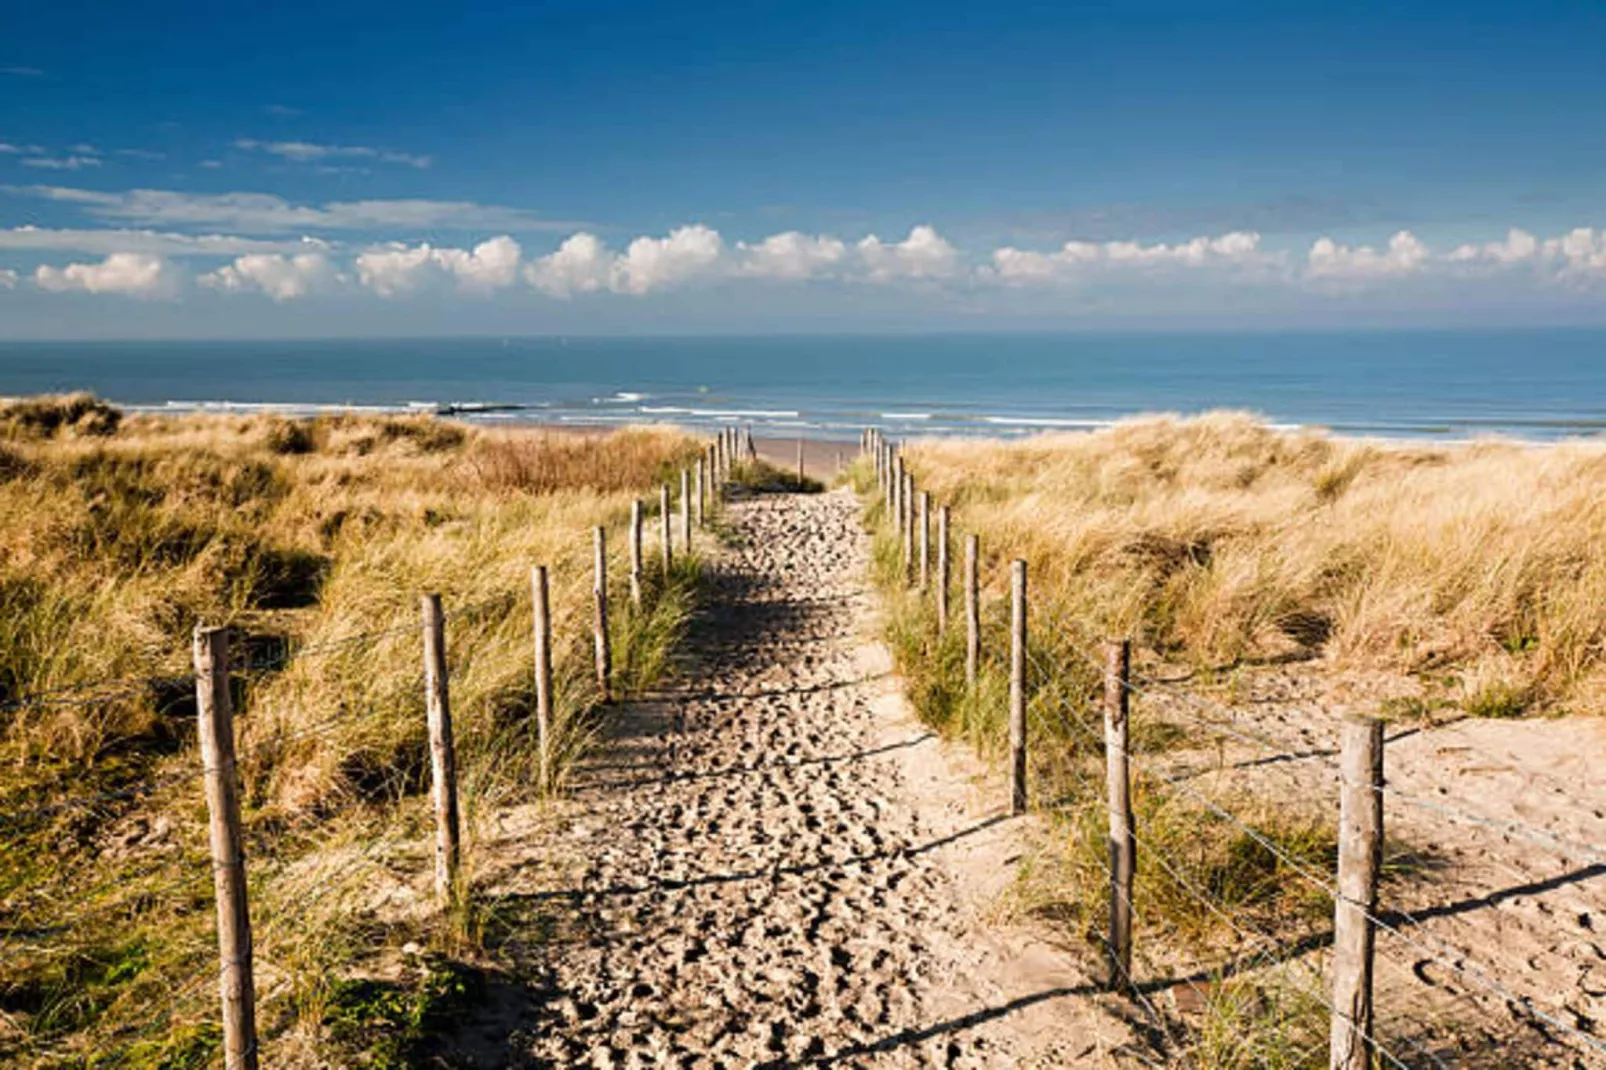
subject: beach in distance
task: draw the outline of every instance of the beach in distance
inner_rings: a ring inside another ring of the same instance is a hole
[[[1489,434],[1534,440],[1598,434],[1606,424],[1606,329],[1512,329],[1487,331],[1397,330],[1212,333],[861,335],[621,338],[459,338],[302,341],[0,342],[0,397],[87,389],[134,412],[251,411],[265,407],[297,416],[353,409],[441,412],[483,424],[530,422],[584,427],[667,422],[696,429],[739,423],[762,435],[848,441],[869,424],[898,436],[957,435],[1013,437],[1041,431],[1096,428],[1138,413],[1247,409],[1280,426],[1317,425],[1346,436],[1447,439]]]

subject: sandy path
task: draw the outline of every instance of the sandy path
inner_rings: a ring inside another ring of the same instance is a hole
[[[867,545],[850,495],[768,497],[732,509],[735,547],[722,554],[711,615],[694,634],[699,660],[680,696],[626,710],[610,747],[578,774],[564,838],[576,865],[563,877],[539,851],[506,881],[507,896],[566,902],[574,914],[547,915],[559,938],[530,951],[531,965],[546,973],[545,993],[505,1022],[505,1065],[676,1066],[814,1065],[979,1067],[1112,1065],[1132,1033],[1086,994],[1086,979],[1067,958],[1026,934],[988,925],[980,912],[1009,874],[1017,828],[997,815],[997,790],[966,782],[939,744],[904,713],[883,649],[868,638],[873,604],[863,582]]]

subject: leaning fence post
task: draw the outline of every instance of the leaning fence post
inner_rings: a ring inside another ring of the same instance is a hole
[[[976,687],[979,668],[980,644],[979,567],[979,537],[974,534],[967,534],[965,542],[964,587],[964,604],[967,628],[966,641],[966,683],[971,690]]]
[[[459,861],[459,817],[454,744],[449,696],[444,617],[439,594],[429,593],[421,596],[427,723],[430,747],[432,780],[432,801],[436,825],[435,882],[437,897],[443,903],[450,903],[456,883]]]
[[[1340,766],[1340,808],[1337,893],[1334,918],[1332,1015],[1330,1033],[1330,1070],[1368,1070],[1372,1065],[1374,1023],[1372,989],[1377,887],[1383,841],[1383,723],[1374,718],[1350,717],[1342,723]]]
[[[929,589],[930,575],[931,537],[929,507],[930,496],[928,491],[920,491],[918,497],[919,555],[919,588],[923,593]]]
[[[254,1008],[253,949],[247,897],[247,885],[239,809],[239,789],[234,746],[232,701],[229,689],[228,629],[197,627],[193,640],[193,663],[196,676],[199,737],[207,808],[216,904],[225,1067],[229,1070],[256,1070],[258,1063]]]
[[[534,613],[534,643],[537,713],[537,728],[540,784],[544,791],[552,787],[551,751],[552,681],[552,642],[551,617],[548,596],[548,571],[546,566],[538,565],[532,569],[532,590]]]
[[[611,655],[608,613],[606,535],[604,526],[596,526],[594,530],[594,657],[596,678],[603,703],[611,701]]]
[[[681,539],[683,550],[689,553],[692,543],[691,483],[689,469],[682,468],[680,474],[680,513]]]
[[[1109,891],[1109,915],[1107,944],[1108,986],[1113,989],[1131,987],[1133,900],[1136,842],[1130,795],[1129,762],[1129,708],[1130,642],[1122,640],[1106,643],[1103,706],[1107,783]]]
[[[1025,813],[1027,800],[1026,771],[1026,709],[1027,563],[1017,558],[1012,564],[1011,660],[1009,710],[1011,814]]]
[[[672,572],[672,529],[670,503],[670,490],[668,484],[660,485],[659,501],[661,565],[666,581]]]
[[[949,532],[950,510],[947,505],[939,507],[937,529],[937,590],[936,594],[938,635],[942,636],[946,634],[948,625],[951,570],[949,543],[950,539]]]

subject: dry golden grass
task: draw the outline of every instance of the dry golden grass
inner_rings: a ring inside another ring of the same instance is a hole
[[[1141,672],[1190,663],[1197,683],[1299,660],[1304,672],[1387,682],[1381,691],[1419,696],[1373,707],[1386,717],[1452,707],[1474,717],[1597,711],[1606,683],[1606,540],[1606,446],[1582,443],[1537,447],[1508,442],[1402,445],[1279,432],[1244,414],[1219,413],[1191,419],[1148,417],[1096,433],[1047,435],[1013,443],[937,440],[909,443],[905,460],[936,503],[952,505],[955,535],[977,533],[983,550],[983,667],[976,687],[964,683],[962,626],[938,638],[931,601],[907,590],[898,547],[878,501],[870,500],[877,579],[888,597],[887,637],[913,703],[931,723],[997,757],[1006,745],[1008,560],[1026,558],[1031,572],[1029,691],[1030,783],[1043,837],[1016,885],[1016,903],[1102,954],[1107,881],[1099,670],[1084,657],[1106,636],[1133,636]],[[1322,807],[1234,790],[1229,779],[1205,778],[1178,789],[1156,774],[1174,748],[1207,758],[1218,746],[1200,725],[1158,717],[1140,701],[1133,737],[1139,848],[1137,941],[1152,957],[1147,977],[1245,966],[1245,979],[1212,986],[1199,1020],[1179,1021],[1179,1044],[1199,1066],[1299,1066],[1325,1063],[1321,1003],[1271,965],[1324,931],[1332,906],[1302,875],[1333,871],[1333,814]],[[1391,843],[1387,880],[1405,880],[1429,855]],[[861,491],[874,492],[873,469],[861,460],[851,475]]]
[[[1272,430],[1245,414],[1219,413],[1191,419],[1143,418],[1094,434],[1042,436],[1014,444],[930,441],[913,444],[907,454],[925,489],[955,505],[956,527],[979,533],[988,559],[1028,558],[1039,597],[1093,635],[1129,634],[1163,652],[1210,667],[1287,654],[1323,653],[1336,665],[1460,676],[1459,698],[1474,704],[1504,694],[1495,708],[1594,709],[1606,687],[1606,617],[1598,612],[1606,593],[1606,447],[1583,443],[1538,447],[1494,441],[1457,445],[1394,445]]]
[[[329,1022],[379,1013],[341,1003],[358,998],[339,976],[408,939],[460,951],[480,927],[473,908],[443,916],[423,902],[380,919],[372,900],[378,887],[405,904],[427,868],[427,770],[417,598],[424,590],[443,593],[472,881],[475,826],[499,804],[534,797],[529,568],[551,565],[561,759],[583,747],[596,694],[589,675],[591,526],[612,531],[615,664],[624,687],[645,687],[664,673],[695,593],[695,559],[664,583],[651,568],[644,609],[627,609],[623,529],[630,505],[698,451],[695,441],[667,428],[592,435],[479,431],[426,418],[127,418],[81,397],[0,404],[0,813],[0,1059],[33,1065],[206,1066],[216,1045],[208,870],[193,734],[188,635],[199,621],[234,627],[241,750],[264,1022],[279,1065],[328,1058]],[[431,981],[414,978],[413,989],[382,992],[384,1005],[432,997]],[[56,805],[100,792],[111,796],[91,806]],[[59,702],[17,702],[61,689]]]

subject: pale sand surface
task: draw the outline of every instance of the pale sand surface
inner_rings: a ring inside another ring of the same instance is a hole
[[[572,798],[556,816],[509,813],[485,851],[498,860],[489,891],[526,926],[519,956],[534,983],[512,989],[456,1039],[483,1066],[726,1066],[777,1065],[1010,1067],[1123,1065],[1143,1047],[1123,1003],[1094,994],[1083,965],[1029,931],[1000,922],[995,905],[1021,855],[1024,823],[1003,818],[1000,788],[910,717],[885,651],[872,637],[873,599],[864,584],[867,544],[851,496],[765,496],[732,508],[733,547],[718,556],[713,606],[693,628],[695,658],[675,692],[622,710],[602,751],[575,773]]]
[[[1392,1048],[1408,1065],[1562,1067],[1606,1065],[1606,1054],[1565,1031],[1578,1030],[1599,1040],[1606,1017],[1606,783],[1599,774],[1606,745],[1606,724],[1594,718],[1487,720],[1457,719],[1392,725],[1386,730],[1384,811],[1388,851],[1404,868],[1387,881],[1381,893],[1380,916],[1389,928],[1378,933],[1377,1004],[1382,1035],[1401,1038]],[[1384,675],[1334,672],[1319,660],[1245,671],[1231,700],[1196,689],[1154,688],[1136,700],[1132,717],[1170,720],[1197,728],[1202,716],[1221,724],[1215,747],[1149,757],[1145,761],[1214,798],[1265,798],[1292,812],[1336,812],[1338,730],[1346,712],[1375,710],[1384,697],[1413,691],[1413,681]],[[1325,946],[1306,957],[1313,967],[1324,964]]]

